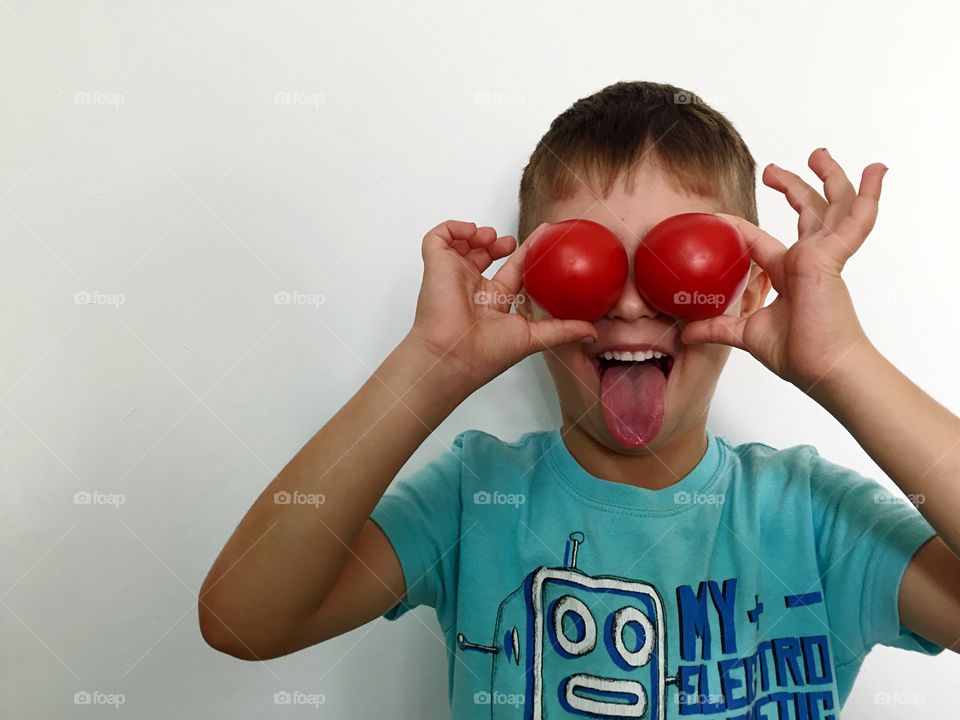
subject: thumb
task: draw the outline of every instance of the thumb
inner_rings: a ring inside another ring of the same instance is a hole
[[[683,343],[690,344],[709,342],[723,344],[741,349],[745,349],[743,342],[743,333],[744,319],[725,315],[720,315],[715,317],[702,320],[689,321],[681,332],[681,339]]]
[[[587,337],[595,341],[598,333],[592,323],[586,321],[557,319],[553,318],[534,322],[529,325],[531,344],[529,351],[531,353],[543,350],[550,347],[580,341]]]

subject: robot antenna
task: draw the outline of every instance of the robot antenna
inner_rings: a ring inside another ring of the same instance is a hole
[[[578,531],[570,533],[569,538],[571,542],[571,546],[570,561],[568,567],[571,569],[576,569],[577,565],[577,557],[579,545],[584,541],[585,537],[583,533]]]

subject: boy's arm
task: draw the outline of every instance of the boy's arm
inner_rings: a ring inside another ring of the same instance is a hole
[[[772,371],[797,386],[836,417],[891,479],[909,496],[919,499],[922,514],[940,535],[924,545],[913,557],[901,581],[899,599],[902,624],[927,639],[955,650],[960,638],[960,469],[960,420],[905,377],[869,342],[858,320],[849,294],[840,274],[846,262],[863,243],[875,224],[885,166],[873,163],[864,170],[858,192],[824,147],[813,151],[807,164],[823,181],[825,198],[796,175],[771,164],[764,170],[763,182],[784,194],[799,214],[797,242],[788,248],[749,221],[732,215],[720,214],[735,224],[750,246],[751,254],[779,295],[770,306],[745,308],[708,320],[687,323],[682,332],[683,342],[718,342],[746,350]]]
[[[412,329],[348,403],[299,451],[252,505],[210,569],[200,591],[198,609],[201,632],[211,646],[242,659],[270,659],[343,633],[375,618],[403,599],[406,589],[398,557],[381,530],[368,518],[390,483],[420,444],[469,394],[524,357],[544,348],[596,336],[593,325],[582,321],[552,319],[533,323],[509,310],[520,287],[523,256],[530,242],[518,247],[511,236],[498,237],[493,228],[449,220],[430,231],[423,239],[424,275]],[[324,499],[318,503],[275,503],[277,493]],[[490,280],[481,275],[496,259],[510,257]]]
[[[456,376],[409,340],[402,341],[358,392],[295,456],[253,504],[214,563],[200,591],[199,616],[203,636],[212,647],[244,659],[266,659],[282,655],[342,633],[379,616],[403,597],[405,588],[398,560],[384,534],[367,518],[396,474],[428,435],[463,399]],[[323,498],[322,503],[276,503],[277,493]]]
[[[960,420],[913,383],[864,338],[848,351],[829,375],[810,389],[809,394],[841,422],[878,465],[916,505],[938,534],[918,551],[909,564],[900,585],[899,601],[902,624],[925,638],[955,651],[960,640],[960,535]]]

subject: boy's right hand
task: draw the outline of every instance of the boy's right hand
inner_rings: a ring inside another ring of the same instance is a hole
[[[422,251],[424,274],[417,304],[415,320],[407,339],[422,346],[439,362],[452,363],[472,390],[480,387],[528,355],[544,349],[585,339],[596,340],[597,334],[593,324],[585,321],[553,319],[532,322],[510,311],[514,303],[528,302],[530,298],[520,295],[524,257],[531,243],[549,224],[544,222],[534,230],[518,249],[513,236],[498,236],[493,227],[477,227],[475,223],[449,220],[428,231],[423,240]],[[482,274],[494,261],[509,255],[508,259],[491,279]]]

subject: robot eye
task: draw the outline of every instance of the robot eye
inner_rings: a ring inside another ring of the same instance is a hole
[[[583,602],[570,595],[565,595],[555,602],[552,615],[552,631],[557,643],[562,651],[571,657],[582,656],[592,651],[596,644],[597,629],[595,620],[589,610]]]
[[[613,644],[621,658],[629,665],[635,667],[641,667],[649,663],[655,644],[655,631],[648,617],[638,607],[628,606],[619,609],[613,615],[610,627]]]

